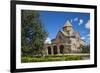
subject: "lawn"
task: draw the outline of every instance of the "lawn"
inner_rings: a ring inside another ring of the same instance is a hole
[[[85,56],[79,55],[49,55],[44,57],[42,56],[33,56],[35,57],[29,56],[23,56],[21,57],[21,61],[22,63],[33,62],[44,62],[57,61],[65,61],[78,60],[83,60],[82,56],[83,57]]]

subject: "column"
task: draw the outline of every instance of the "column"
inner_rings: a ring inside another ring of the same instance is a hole
[[[53,49],[53,45],[51,45],[51,54],[53,55],[54,54]]]
[[[57,51],[59,55],[60,53],[60,49],[58,44],[57,46]]]

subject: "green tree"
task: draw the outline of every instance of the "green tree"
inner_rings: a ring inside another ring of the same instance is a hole
[[[83,45],[85,46],[81,45],[80,48],[82,49],[82,53],[90,53],[90,45]]]
[[[21,45],[22,55],[37,55],[42,54],[42,51],[41,50],[43,49],[45,38],[46,40],[47,34],[46,30],[45,30],[40,18],[39,12],[38,11],[28,10],[22,10],[21,13]]]

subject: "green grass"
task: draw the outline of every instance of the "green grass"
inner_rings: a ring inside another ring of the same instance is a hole
[[[23,57],[22,55],[21,60],[22,63],[33,62],[44,62],[57,61],[65,61],[78,60],[82,60],[82,56],[76,55],[49,55],[44,57],[40,56],[35,57],[29,56],[25,56]]]

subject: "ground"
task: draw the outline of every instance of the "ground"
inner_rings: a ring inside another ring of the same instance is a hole
[[[43,62],[56,61],[65,61],[78,60],[85,60],[89,59],[89,56],[91,56],[87,53],[81,53],[79,54],[67,54],[59,55],[61,54],[57,55],[49,55],[44,57],[42,56],[33,56],[35,57],[31,56],[26,56],[22,57],[21,61],[22,63],[33,62]]]

